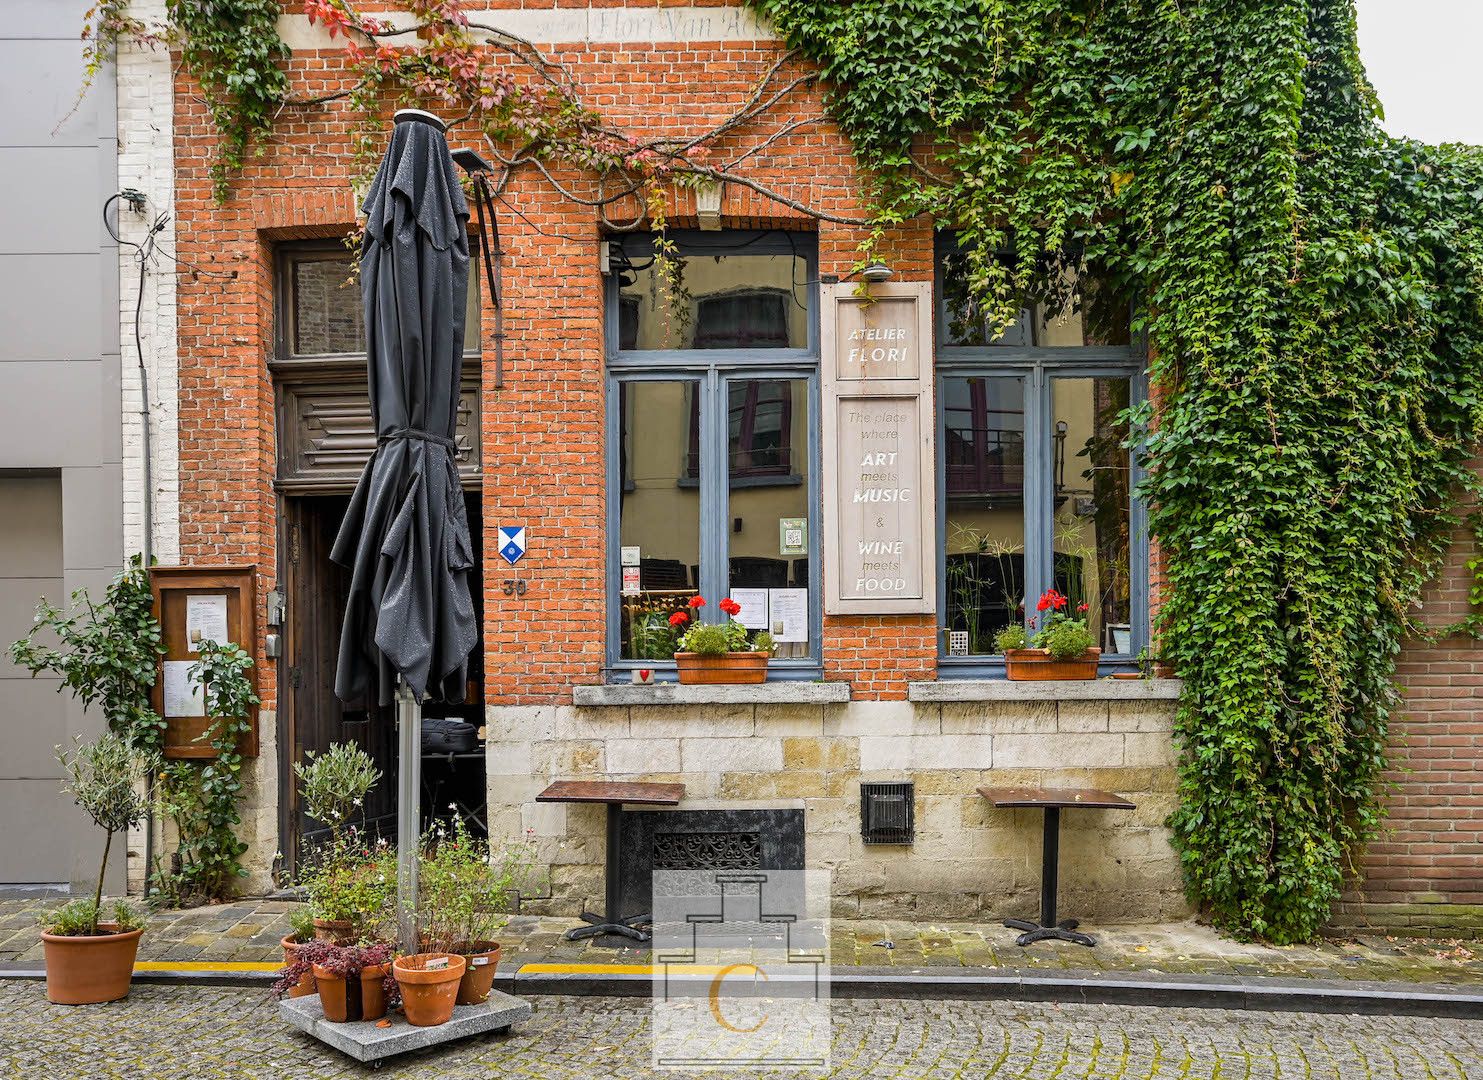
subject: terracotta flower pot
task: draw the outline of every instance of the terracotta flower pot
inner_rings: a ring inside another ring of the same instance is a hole
[[[118,933],[117,924],[100,922],[96,936],[66,936],[41,933],[45,958],[47,997],[51,1003],[72,1005],[101,1003],[124,998],[129,992],[138,945],[143,929]]]
[[[467,965],[463,956],[446,953],[425,953],[399,957],[393,962],[393,971],[401,992],[405,1017],[410,1024],[424,1027],[441,1025],[451,1019],[458,994],[459,985]],[[446,968],[428,968],[428,963],[446,957]]]
[[[289,990],[288,997],[295,998],[316,994],[315,980],[312,972],[307,972],[301,976],[297,985]],[[302,947],[302,943],[295,942],[290,936],[285,936],[280,941],[284,954],[285,967],[294,962],[297,951]]]
[[[348,980],[315,963],[312,968],[325,1020],[334,1023],[357,1021],[362,1018],[361,984],[359,979]]]
[[[491,942],[478,942],[472,944],[464,955],[467,965],[459,985],[456,1003],[460,1005],[482,1004],[490,994],[501,952],[500,944]]]
[[[679,683],[684,684],[728,684],[761,683],[766,681],[770,653],[766,651],[749,651],[710,655],[687,652],[678,652],[674,655]]]
[[[341,945],[353,944],[355,937],[355,924],[349,920],[329,920],[313,919],[315,940],[328,942],[332,944]]]
[[[1059,681],[1096,679],[1100,649],[1090,647],[1079,657],[1068,660],[1054,660],[1046,649],[1013,649],[1005,651],[1006,675],[1010,681]]]
[[[368,1021],[378,1020],[385,1016],[387,1008],[384,979],[390,969],[391,964],[382,964],[363,968],[360,975],[361,1015],[363,1020]]]

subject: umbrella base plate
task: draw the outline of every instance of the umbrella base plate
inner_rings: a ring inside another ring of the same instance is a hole
[[[279,1016],[293,1027],[361,1062],[375,1065],[389,1057],[477,1035],[508,1032],[512,1024],[522,1022],[532,1015],[532,1007],[529,1002],[494,989],[484,1004],[456,1007],[449,1023],[433,1027],[419,1027],[408,1024],[400,1012],[389,1012],[386,1018],[390,1022],[385,1028],[369,1021],[334,1023],[326,1021],[317,994],[279,1002]]]

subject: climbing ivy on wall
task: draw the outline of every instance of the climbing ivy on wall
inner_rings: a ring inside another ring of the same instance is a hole
[[[1190,895],[1229,930],[1288,942],[1314,936],[1340,894],[1349,855],[1376,830],[1396,656],[1423,584],[1443,557],[1461,494],[1478,486],[1466,463],[1483,429],[1483,153],[1472,147],[1430,147],[1385,136],[1358,57],[1352,0],[859,0],[756,0],[792,43],[821,65],[832,84],[832,108],[875,180],[877,243],[893,225],[924,213],[957,230],[983,310],[1006,325],[1055,254],[1084,260],[1142,301],[1156,407],[1144,413],[1151,526],[1161,545],[1167,579],[1159,621],[1160,650],[1187,682],[1176,725],[1183,749],[1179,807],[1170,818]]]

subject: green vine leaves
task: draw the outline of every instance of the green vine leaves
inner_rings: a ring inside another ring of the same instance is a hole
[[[1483,272],[1483,156],[1475,148],[1422,146],[1385,137],[1357,55],[1353,9],[1347,0],[1170,4],[1052,0],[758,0],[791,44],[821,66],[832,85],[831,107],[875,177],[877,236],[921,213],[954,230],[975,293],[995,324],[1005,325],[1058,256],[1092,267],[1139,301],[1159,409],[1139,415],[1149,477],[1143,489],[1168,576],[1160,617],[1161,652],[1187,682],[1176,726],[1182,750],[1180,804],[1170,819],[1190,896],[1230,931],[1284,941],[1309,939],[1325,924],[1355,850],[1377,830],[1396,656],[1423,585],[1443,558],[1461,494],[1479,486],[1466,464],[1483,428],[1483,343],[1479,336]]]

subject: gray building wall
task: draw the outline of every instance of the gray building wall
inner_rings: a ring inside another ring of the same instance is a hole
[[[102,203],[117,190],[117,147],[114,72],[107,67],[69,117],[84,75],[80,31],[89,0],[9,0],[0,34],[0,304],[0,647],[26,632],[38,594],[56,601],[83,586],[99,596],[122,562],[119,253],[102,222]],[[101,716],[85,716],[75,704],[0,661],[0,848],[0,888],[84,884],[101,854],[102,838],[57,789],[58,772],[51,746],[102,728]],[[122,851],[108,881],[112,890],[122,888]]]

